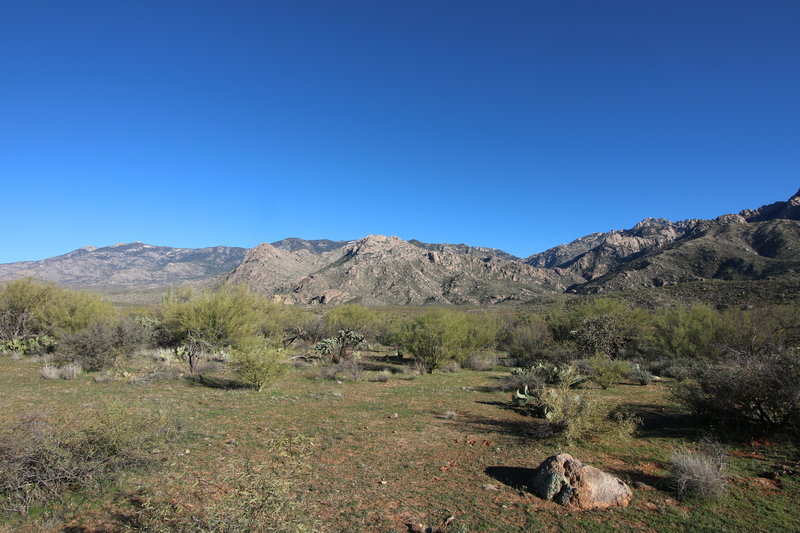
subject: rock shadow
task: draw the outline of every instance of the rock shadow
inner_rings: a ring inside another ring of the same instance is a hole
[[[526,490],[535,470],[531,468],[502,466],[492,466],[486,468],[484,472],[489,476],[502,483],[516,490]]]

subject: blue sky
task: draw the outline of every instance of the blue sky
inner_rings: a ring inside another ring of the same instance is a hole
[[[248,247],[286,237],[351,239],[374,233],[424,240],[498,247],[522,257],[592,232],[631,227],[643,217],[706,218],[789,198],[800,186],[800,1],[415,1],[96,1],[6,0],[0,4],[0,176],[4,230],[0,236],[0,262],[47,258],[86,245],[100,246],[139,240],[157,245],[200,247],[220,244]]]

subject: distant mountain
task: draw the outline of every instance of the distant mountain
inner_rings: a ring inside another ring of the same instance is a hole
[[[101,248],[87,247],[50,259],[0,265],[0,280],[30,276],[68,286],[105,290],[116,289],[146,290],[187,283],[210,285],[226,279],[236,283],[246,282],[255,290],[290,303],[309,304],[334,304],[353,301],[369,304],[486,304],[530,299],[539,294],[559,292],[592,293],[681,285],[693,282],[720,281],[779,283],[800,283],[800,191],[788,200],[707,220],[694,219],[675,222],[649,217],[630,229],[594,233],[521,260],[501,250],[460,244],[434,243],[372,235],[353,241],[285,239],[250,249],[223,247],[187,249],[154,246],[136,242]]]
[[[131,288],[138,289],[162,287],[206,280],[227,272],[240,265],[247,249],[221,246],[198,249],[187,249],[156,246],[136,242],[99,248],[88,246],[63,255],[43,260],[0,264],[0,280],[16,279],[29,276],[71,287],[99,289],[114,289]]]
[[[395,237],[371,235],[323,255],[326,265],[276,292],[287,302],[310,304],[332,304],[355,301],[367,304],[421,304],[430,303],[453,304],[481,304],[530,298],[543,292],[562,291],[577,279],[560,271],[533,268],[520,262],[477,257],[468,253],[454,253],[446,251],[430,251]]]

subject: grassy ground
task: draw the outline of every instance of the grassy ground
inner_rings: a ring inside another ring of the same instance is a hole
[[[679,501],[665,479],[671,451],[697,440],[702,430],[668,400],[668,384],[623,385],[598,393],[621,398],[644,422],[632,442],[565,446],[556,439],[537,440],[526,434],[539,422],[509,407],[509,394],[495,389],[502,371],[445,373],[417,376],[397,373],[388,382],[319,380],[306,369],[294,372],[262,394],[249,389],[217,388],[176,377],[146,384],[131,384],[137,373],[103,383],[86,374],[73,381],[40,379],[41,362],[0,356],[0,422],[7,423],[20,414],[45,411],[54,419],[72,416],[92,416],[92,410],[112,406],[130,411],[161,409],[181,418],[189,428],[188,437],[157,453],[158,468],[126,475],[116,486],[91,499],[75,498],[37,510],[22,520],[6,514],[0,528],[9,531],[123,531],[145,494],[187,507],[230,480],[231,468],[244,463],[275,464],[275,439],[303,435],[313,443],[303,457],[308,469],[294,470],[282,480],[292,507],[314,530],[335,532],[376,531],[409,531],[408,523],[452,532],[505,531],[800,531],[800,475],[785,475],[776,481],[766,476],[782,463],[797,466],[798,449],[787,441],[726,442],[729,453],[728,485],[725,494],[714,501]],[[542,459],[566,451],[580,460],[613,473],[632,484],[635,498],[627,509],[575,513],[536,498],[525,490],[526,479]],[[375,360],[375,368],[397,366]],[[447,528],[440,526],[448,517],[454,517]]]

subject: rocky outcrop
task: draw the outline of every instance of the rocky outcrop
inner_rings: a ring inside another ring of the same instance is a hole
[[[235,284],[242,283],[247,283],[251,289],[268,294],[274,294],[286,289],[289,284],[318,269],[325,263],[322,254],[316,254],[304,248],[292,252],[281,249],[267,243],[263,243],[249,250],[242,261],[228,276],[228,280]]]
[[[395,237],[371,235],[323,256],[328,262],[325,266],[299,280],[282,296],[285,301],[308,304],[333,304],[351,301],[358,301],[365,304],[488,304],[506,301],[527,299],[544,292],[560,292],[576,280],[572,275],[555,269],[536,269],[520,262],[497,259],[486,260],[471,254],[430,251]]]
[[[614,507],[625,507],[631,502],[632,492],[628,485],[619,479],[594,467],[582,463],[568,454],[559,454],[546,459],[534,472],[528,486],[533,493],[544,499],[554,501],[572,510],[604,509]]]

